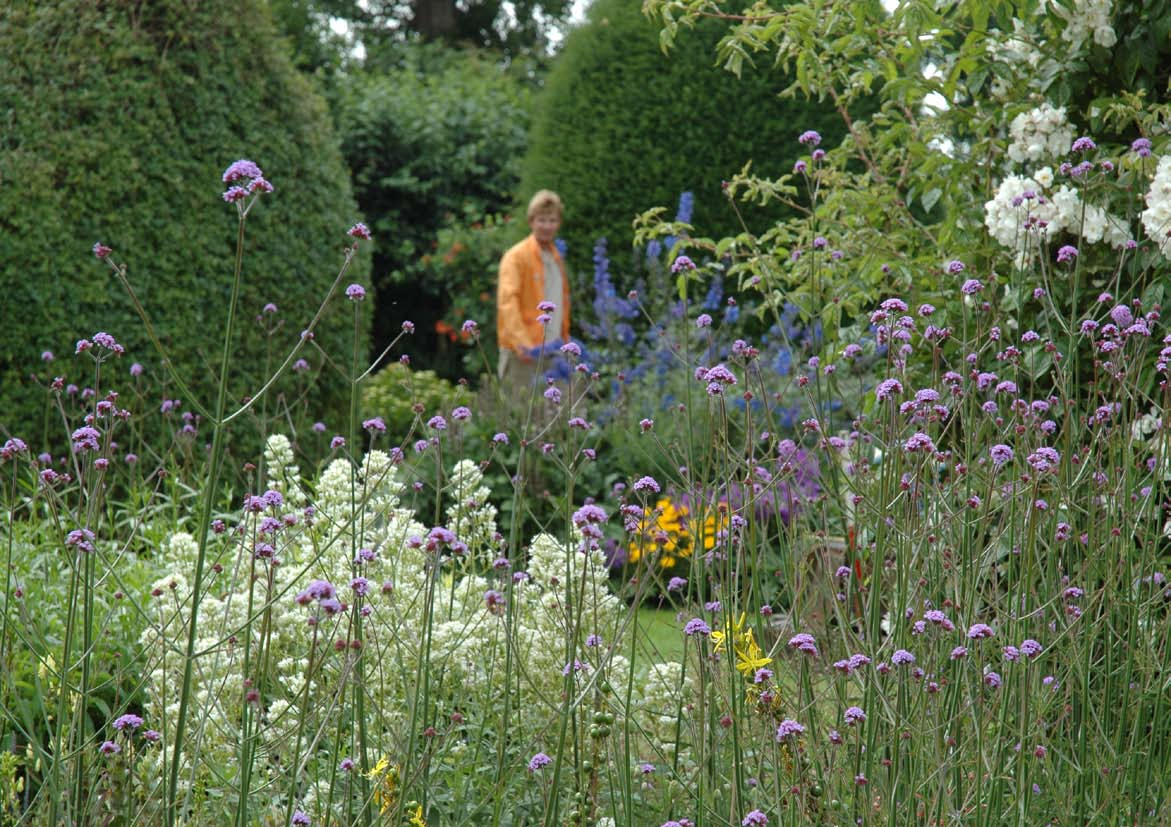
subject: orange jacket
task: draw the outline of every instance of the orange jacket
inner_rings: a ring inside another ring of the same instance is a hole
[[[506,251],[500,262],[497,299],[497,334],[499,348],[516,351],[541,347],[542,343],[560,337],[563,342],[569,341],[569,286],[564,263],[554,247],[553,254],[561,271],[563,296],[560,306],[563,311],[561,331],[546,331],[537,319],[540,314],[537,305],[545,300],[544,272],[538,243],[532,234]]]

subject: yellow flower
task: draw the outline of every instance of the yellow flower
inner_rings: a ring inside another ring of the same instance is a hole
[[[686,507],[674,505],[668,497],[657,500],[654,510],[644,510],[643,518],[638,525],[636,540],[628,545],[628,562],[637,563],[641,557],[643,547],[658,549],[658,565],[662,568],[671,568],[675,566],[678,558],[691,556],[692,548],[692,539],[687,527],[688,511]]]
[[[423,809],[421,804],[416,809],[409,823],[413,827],[428,827],[423,817]]]
[[[757,670],[771,663],[772,659],[764,656],[762,650],[756,642],[751,628],[743,628],[747,614],[743,613],[735,623],[727,622],[724,630],[713,630],[710,636],[715,644],[714,651],[718,653],[724,651],[728,638],[730,637],[738,671],[746,677],[752,677]]]
[[[729,524],[727,503],[720,502],[717,506],[715,511],[709,511],[704,521],[701,531],[701,535],[703,539],[703,546],[705,550],[711,550],[715,546],[717,534],[721,531],[726,530]]]
[[[388,756],[384,755],[368,773],[367,777],[377,782],[373,792],[374,801],[380,806],[380,814],[384,814],[393,807],[397,796],[396,790],[399,771],[398,766],[390,763]]]

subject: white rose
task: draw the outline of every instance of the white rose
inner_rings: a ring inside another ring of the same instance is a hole
[[[1109,26],[1100,26],[1094,30],[1093,39],[1096,44],[1105,48],[1111,48],[1116,44],[1117,40],[1116,34],[1113,28]]]

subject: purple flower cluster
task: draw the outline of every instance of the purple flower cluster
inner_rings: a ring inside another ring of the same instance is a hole
[[[788,644],[789,647],[808,655],[815,656],[819,654],[814,637],[807,633],[798,633],[789,639]]]
[[[332,616],[341,613],[347,608],[337,597],[336,588],[327,580],[313,580],[307,588],[298,593],[294,599],[298,605],[306,606],[316,601],[321,610],[328,616]]]
[[[234,162],[226,169],[222,176],[223,183],[230,185],[222,196],[224,201],[230,203],[241,201],[249,195],[274,192],[274,188],[270,182],[264,178],[261,169],[251,161],[243,159]]]
[[[796,721],[791,719],[784,719],[778,726],[775,737],[778,742],[782,742],[796,740],[799,736],[805,732],[805,727]]]
[[[860,707],[854,706],[850,706],[845,711],[843,717],[844,721],[847,726],[853,726],[865,722],[867,718],[866,714]]]

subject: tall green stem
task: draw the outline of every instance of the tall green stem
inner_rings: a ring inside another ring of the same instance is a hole
[[[209,530],[222,463],[227,430],[223,420],[226,406],[229,367],[236,312],[240,292],[245,231],[245,218],[242,210],[239,219],[232,291],[230,296],[218,384],[211,452],[198,526],[198,551],[193,579],[190,617],[184,660],[183,678],[176,724],[169,777],[164,804],[166,826],[173,827],[178,819],[178,791],[182,752],[190,706],[193,671],[198,630],[199,610],[207,550]]]

